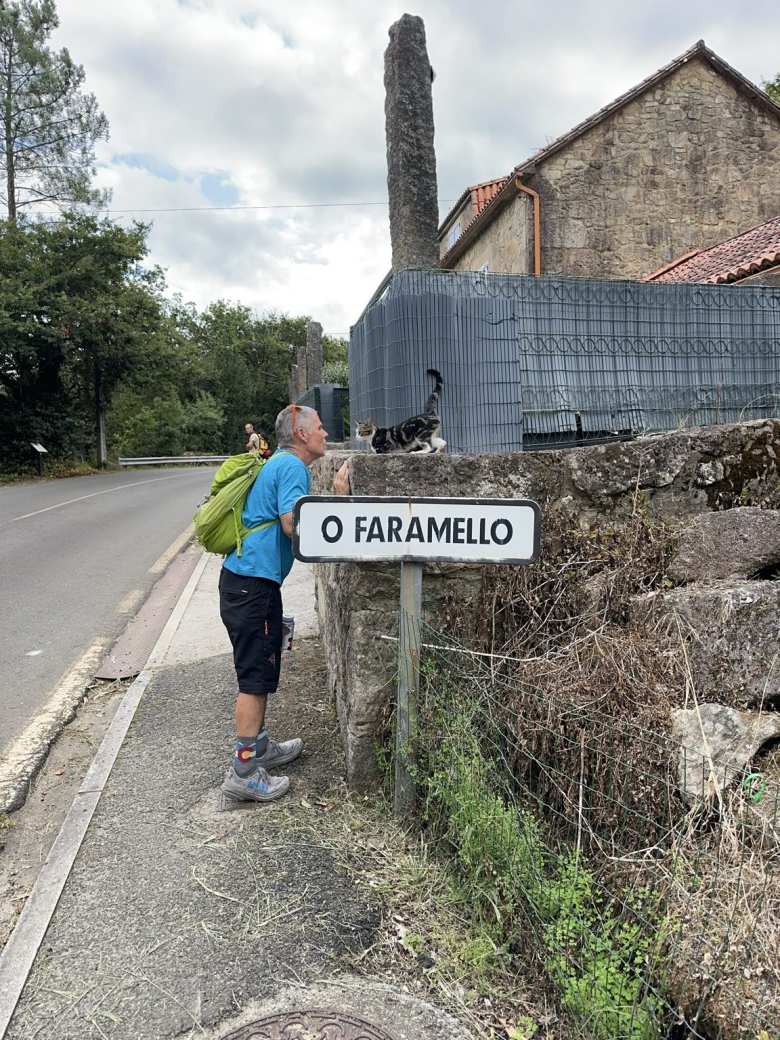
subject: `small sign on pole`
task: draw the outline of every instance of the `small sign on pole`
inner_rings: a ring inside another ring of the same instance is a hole
[[[422,585],[423,564],[429,562],[488,564],[527,564],[538,558],[541,538],[540,507],[534,501],[498,499],[306,496],[295,505],[294,554],[302,562],[395,562],[401,565],[394,807],[399,816],[411,811],[414,801],[414,783],[408,768],[416,727],[421,641]]]
[[[44,455],[48,453],[44,446],[37,442],[30,442],[36,453],[36,458],[39,476],[43,476],[43,469],[42,464]]]

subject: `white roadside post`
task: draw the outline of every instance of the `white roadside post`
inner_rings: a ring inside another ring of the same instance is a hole
[[[421,648],[422,578],[424,562],[527,565],[538,557],[540,542],[540,510],[538,504],[529,500],[320,496],[307,496],[295,506],[294,553],[302,562],[393,562],[401,565],[394,805],[396,815],[404,815],[412,809],[416,792],[408,767],[415,737]]]

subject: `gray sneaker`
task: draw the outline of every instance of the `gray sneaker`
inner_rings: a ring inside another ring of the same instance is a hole
[[[301,753],[303,746],[303,739],[295,738],[277,743],[269,738],[265,752],[256,758],[257,764],[264,769],[269,769],[284,765],[296,759]]]
[[[271,777],[263,767],[258,768],[247,777],[239,777],[231,765],[220,788],[224,794],[235,799],[247,801],[268,802],[275,800],[283,796],[289,790],[289,778],[285,776]]]

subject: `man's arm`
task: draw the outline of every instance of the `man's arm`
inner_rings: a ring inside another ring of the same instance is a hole
[[[283,531],[288,537],[292,538],[294,531],[294,516],[293,512],[289,512],[280,516],[280,520]]]
[[[307,472],[303,464],[294,462],[291,458],[282,462],[277,489],[277,507],[282,529],[285,535],[292,538],[294,531],[294,507],[298,500],[308,494],[309,488],[309,480]]]

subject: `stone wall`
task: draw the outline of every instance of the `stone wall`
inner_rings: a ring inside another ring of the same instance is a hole
[[[498,218],[493,221],[453,267],[458,271],[480,270],[485,264],[491,272],[533,274],[533,210],[531,198],[525,194],[520,194],[508,204]],[[446,242],[443,242],[442,254],[446,251]]]
[[[703,59],[695,57],[656,86],[542,162],[526,183],[540,193],[542,202],[542,272],[550,275],[639,278],[690,249],[710,246],[780,213],[780,122],[716,72]],[[531,209],[522,201],[528,232],[519,234],[518,203],[510,204],[456,263],[459,270],[477,270],[485,263],[495,272],[527,273]]]
[[[472,456],[434,455],[377,455],[331,453],[314,466],[314,493],[329,493],[336,468],[348,457],[352,490],[355,495],[530,498],[540,502],[544,512],[564,510],[584,528],[602,518],[631,513],[640,494],[649,513],[680,520],[739,505],[744,501],[760,502],[776,493],[780,468],[780,419],[729,426],[710,427],[656,436],[634,441],[566,451]],[[336,704],[345,752],[348,782],[357,789],[370,786],[379,778],[374,746],[395,696],[395,644],[381,637],[394,635],[398,610],[398,567],[373,565],[317,565],[317,603],[328,662],[329,687]],[[426,568],[423,593],[425,619],[436,628],[445,602],[455,596],[463,603],[477,600],[483,575],[479,567],[437,565]]]

